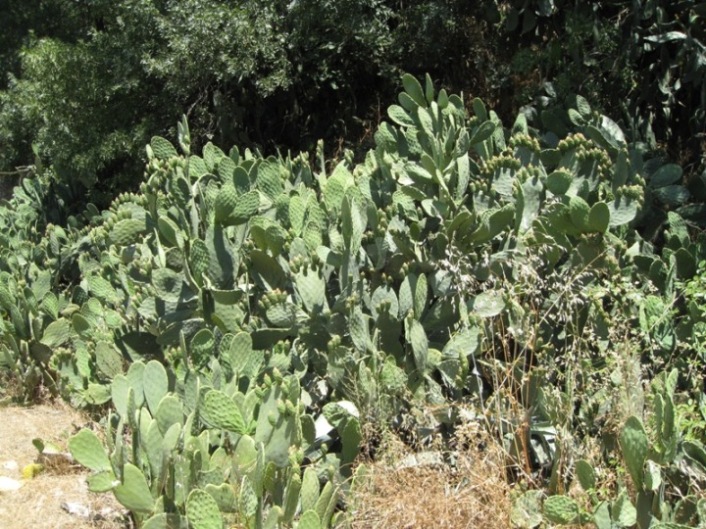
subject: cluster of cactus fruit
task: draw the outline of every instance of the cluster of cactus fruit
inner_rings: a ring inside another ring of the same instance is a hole
[[[564,269],[580,269],[587,282],[614,274],[620,266],[640,259],[652,281],[666,281],[672,271],[633,233],[632,248],[622,243],[644,200],[640,161],[610,130],[597,125],[584,104],[581,130],[559,141],[540,140],[521,115],[509,131],[480,100],[474,100],[470,119],[461,98],[405,75],[403,91],[374,136],[377,144],[357,166],[348,157],[329,171],[319,148],[317,170],[307,157],[268,157],[234,148],[227,154],[209,142],[200,155],[192,153],[188,125],[179,123],[179,148],[156,136],[147,149],[149,161],[140,193],[120,195],[104,213],[88,207],[84,226],[67,235],[55,227],[43,252],[64,267],[53,276],[38,269],[35,257],[0,275],[1,349],[5,355],[35,357],[38,364],[56,373],[62,389],[80,404],[112,404],[116,414],[107,422],[106,448],[91,431],[83,431],[70,440],[73,457],[96,473],[89,479],[92,490],[110,491],[131,511],[140,527],[217,527],[234,518],[248,527],[327,527],[335,519],[338,494],[348,488],[362,436],[359,407],[391,401],[400,413],[415,402],[433,403],[440,409],[474,392],[468,379],[479,376],[474,358],[493,353],[484,337],[494,330],[486,322],[510,315],[504,295],[492,286],[515,275],[530,256],[541,255],[538,276]],[[541,343],[561,354],[554,321],[545,320],[530,343],[516,336],[521,349]],[[432,430],[457,420],[455,413],[440,412],[430,419]],[[675,250],[674,262],[695,260],[693,249]],[[56,278],[77,274],[69,289],[61,289]],[[16,277],[26,277],[32,288],[22,287]]]

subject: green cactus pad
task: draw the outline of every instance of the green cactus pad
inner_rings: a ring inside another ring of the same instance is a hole
[[[238,434],[245,434],[247,430],[240,410],[233,400],[225,394],[217,390],[211,390],[206,393],[203,399],[202,408],[203,419],[209,424],[214,427]]]
[[[184,418],[183,403],[179,398],[173,395],[166,395],[159,403],[155,414],[155,418],[159,426],[159,429],[162,435],[166,435],[167,431],[175,424],[182,425]]]
[[[194,529],[223,529],[223,520],[219,510],[218,504],[214,498],[204,490],[196,489],[189,494],[186,504],[186,512],[190,527]]]
[[[209,170],[206,164],[202,158],[195,155],[189,156],[189,176],[192,181],[197,179],[203,176],[209,172]]]
[[[543,505],[544,516],[551,522],[564,525],[580,523],[581,517],[581,513],[579,505],[572,499],[566,496],[556,495],[558,496],[552,496],[546,499]]]
[[[157,408],[160,402],[166,395],[168,391],[168,384],[169,384],[167,372],[163,365],[156,360],[152,360],[146,364],[143,374],[143,387],[145,399],[152,414],[156,416]]]
[[[105,303],[118,304],[122,299],[122,295],[118,293],[118,292],[107,279],[96,275],[92,275],[87,278],[88,291],[94,296]]]
[[[606,232],[610,225],[610,209],[608,205],[603,202],[597,202],[591,207],[588,220],[588,226],[591,231],[602,233]]]
[[[40,341],[43,344],[51,348],[56,348],[66,343],[70,338],[72,334],[72,330],[70,321],[63,319],[50,323],[45,330]]]
[[[298,471],[292,473],[290,477],[286,488],[283,506],[283,521],[286,523],[291,523],[293,519],[299,504],[299,499],[302,482],[299,472]]]
[[[316,511],[312,510],[308,510],[303,513],[295,527],[298,529],[321,529],[322,527],[321,521],[319,516]]]
[[[424,328],[420,322],[416,320],[412,320],[409,329],[408,340],[412,348],[415,364],[417,368],[421,373],[426,373],[428,366],[429,348],[428,339]]]
[[[123,372],[123,357],[116,349],[113,344],[102,341],[96,345],[95,353],[96,361],[96,366],[101,373],[111,379]]]
[[[215,218],[215,222],[221,224],[226,224],[231,214],[234,210],[238,201],[238,195],[232,183],[230,183],[223,186],[217,194],[214,206]]]
[[[330,481],[325,484],[316,503],[315,510],[320,521],[325,527],[332,516],[338,497],[337,490]]]
[[[647,457],[649,446],[649,442],[642,422],[636,416],[631,416],[627,420],[620,434],[620,444],[625,462],[626,466],[635,486],[638,490],[642,490],[644,485],[644,465]]]
[[[152,476],[160,476],[161,474],[165,457],[164,442],[164,438],[159,430],[159,426],[156,420],[149,419],[145,409],[143,409],[141,415],[140,441],[146,453],[152,474]],[[147,423],[145,431],[142,424],[143,422]],[[143,421],[143,417],[147,418]]]
[[[228,219],[231,224],[236,225],[242,224],[246,222],[258,212],[260,201],[260,194],[254,190],[245,193],[239,196],[234,209]]]
[[[111,470],[99,472],[90,476],[86,479],[89,491],[99,493],[111,491],[119,482],[116,477],[113,471]]]
[[[482,317],[487,318],[496,316],[504,310],[505,306],[505,302],[501,292],[489,290],[481,293],[475,298],[473,305],[473,310]]]
[[[222,158],[226,156],[224,152],[219,148],[210,142],[208,142],[203,149],[203,159],[208,170],[210,172],[214,173],[218,164]]]
[[[153,511],[155,503],[144,475],[140,469],[130,463],[126,463],[123,469],[123,478],[121,484],[115,487],[114,492],[116,499],[124,506],[131,511],[138,513],[149,513]]]
[[[283,191],[282,180],[280,176],[280,164],[271,160],[266,160],[261,163],[257,170],[257,177],[255,183],[256,187],[272,200],[276,199]]]
[[[315,470],[311,467],[307,467],[303,476],[301,488],[301,511],[314,510],[320,494],[320,489],[319,478]]]
[[[69,439],[68,446],[73,458],[84,466],[96,472],[112,471],[112,466],[101,442],[93,432],[86,429],[84,429]]]
[[[227,483],[223,483],[218,486],[211,484],[207,484],[205,487],[205,491],[211,495],[216,501],[221,512],[235,512],[237,509],[237,498],[233,486]],[[221,468],[225,468],[225,464],[223,464]]]
[[[325,303],[325,291],[326,285],[320,271],[310,268],[295,275],[295,282],[298,293],[306,309],[311,313],[317,313],[324,309]]]
[[[178,513],[159,513],[151,517],[141,525],[141,529],[179,529],[184,527],[183,521]]]
[[[152,280],[157,296],[161,299],[168,302],[178,302],[180,298],[183,286],[183,276],[167,268],[160,268],[153,271],[152,276]]]
[[[587,461],[583,460],[578,460],[575,465],[575,469],[576,475],[582,488],[586,491],[588,491],[595,488],[595,474],[592,466]]]
[[[630,222],[636,217],[640,207],[639,201],[625,197],[622,197],[608,204],[610,212],[610,227],[614,227],[621,226]]]
[[[171,220],[165,217],[160,217],[157,222],[159,231],[163,238],[169,246],[175,246],[181,248],[184,243],[184,236],[178,226]]]
[[[569,212],[573,225],[581,232],[586,232],[590,231],[590,227],[589,218],[591,209],[588,203],[582,198],[578,196],[572,196],[569,200]]]
[[[126,376],[122,375],[117,375],[113,380],[111,386],[111,396],[114,407],[115,406],[116,410],[121,417],[126,417],[127,413],[127,401],[128,391],[130,388],[130,383]]]
[[[147,222],[143,219],[130,218],[118,221],[111,230],[109,237],[112,243],[122,247],[133,243],[137,241],[137,239],[147,231]]]
[[[170,158],[178,156],[178,154],[174,146],[169,141],[164,138],[157,136],[153,136],[150,142],[150,146],[155,157],[160,160],[166,160]]]

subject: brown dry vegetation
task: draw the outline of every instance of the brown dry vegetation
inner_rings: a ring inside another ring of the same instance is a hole
[[[399,444],[377,462],[366,466],[368,479],[353,493],[347,526],[351,529],[417,529],[438,528],[461,529],[508,529],[511,525],[510,517],[511,509],[510,487],[506,479],[506,472],[504,459],[500,451],[490,448],[465,448],[454,454],[455,464],[419,464],[409,467],[404,462],[410,458],[399,452]]]
[[[123,529],[127,525],[115,520],[88,520],[68,513],[62,508],[62,504],[75,502],[88,508],[95,514],[105,509],[113,513],[122,511],[110,494],[98,495],[89,493],[85,484],[86,474],[70,464],[46,465],[45,470],[32,479],[22,480],[22,469],[37,460],[38,452],[32,443],[32,439],[38,438],[56,445],[61,450],[66,450],[67,439],[88,420],[78,412],[66,406],[39,405],[30,407],[0,407],[0,475],[22,481],[22,487],[14,492],[0,493],[0,527],[7,529]]]

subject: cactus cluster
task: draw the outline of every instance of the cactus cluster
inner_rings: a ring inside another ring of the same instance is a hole
[[[666,283],[693,266],[699,250],[686,244],[678,213],[670,211],[669,255],[658,255],[630,229],[650,197],[638,155],[584,115],[578,131],[553,142],[535,134],[521,115],[510,130],[478,99],[471,101],[472,117],[461,98],[405,75],[404,90],[375,135],[376,145],[357,166],[349,155],[330,169],[318,148],[318,168],[305,156],[274,156],[233,148],[227,153],[209,142],[199,154],[192,152],[187,122],[179,123],[178,148],[156,136],[147,148],[148,164],[140,193],[119,195],[105,212],[89,206],[82,223],[69,231],[51,226],[44,247],[2,245],[5,259],[0,271],[0,354],[33,360],[32,367],[53,371],[60,389],[80,405],[112,404],[115,414],[107,424],[105,447],[90,430],[74,435],[69,446],[75,458],[94,472],[88,482],[93,491],[112,491],[141,527],[221,527],[236,521],[247,527],[326,528],[335,521],[339,494],[348,488],[362,437],[361,418],[385,407],[396,425],[406,411],[430,403],[436,412],[420,419],[415,433],[422,439],[458,422],[456,402],[485,398],[495,353],[490,344],[498,326],[512,328],[516,357],[539,351],[560,353],[567,340],[555,331],[559,323],[579,334],[607,314],[595,309],[592,318],[541,319],[530,336],[523,334],[528,312],[505,286],[532,266],[534,275],[559,281],[576,271],[587,290],[629,264],[654,282]],[[655,493],[661,474],[644,468],[647,461],[664,466],[679,452],[668,420],[674,404],[662,398],[658,443],[648,447],[638,419],[630,418],[620,437],[627,468],[641,493]],[[546,500],[546,517],[556,523],[582,523],[588,515],[566,497]],[[671,185],[674,169],[658,169],[650,183],[655,190]],[[622,497],[606,508],[629,520],[629,499]],[[37,263],[54,258],[58,272],[43,271]],[[592,482],[585,471],[582,484]]]

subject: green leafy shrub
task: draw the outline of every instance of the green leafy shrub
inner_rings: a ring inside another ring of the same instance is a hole
[[[0,94],[0,169],[9,170],[34,158],[33,148],[64,182],[83,182],[98,205],[107,205],[117,193],[137,186],[145,160],[141,149],[153,134],[173,135],[173,124],[186,107],[196,139],[208,138],[217,143],[313,150],[318,137],[334,139],[363,135],[363,127],[357,124],[381,98],[392,95],[400,67],[430,68],[435,64],[438,47],[454,51],[461,26],[454,22],[458,7],[438,8],[434,2],[412,7],[383,2],[266,2],[138,1],[104,2],[93,2],[88,14],[83,5],[54,1],[43,3],[42,9],[68,24],[60,30],[38,16],[33,4],[22,9],[9,8],[22,48],[13,42],[7,61],[8,86]],[[409,41],[407,34],[424,34],[424,40]]]

